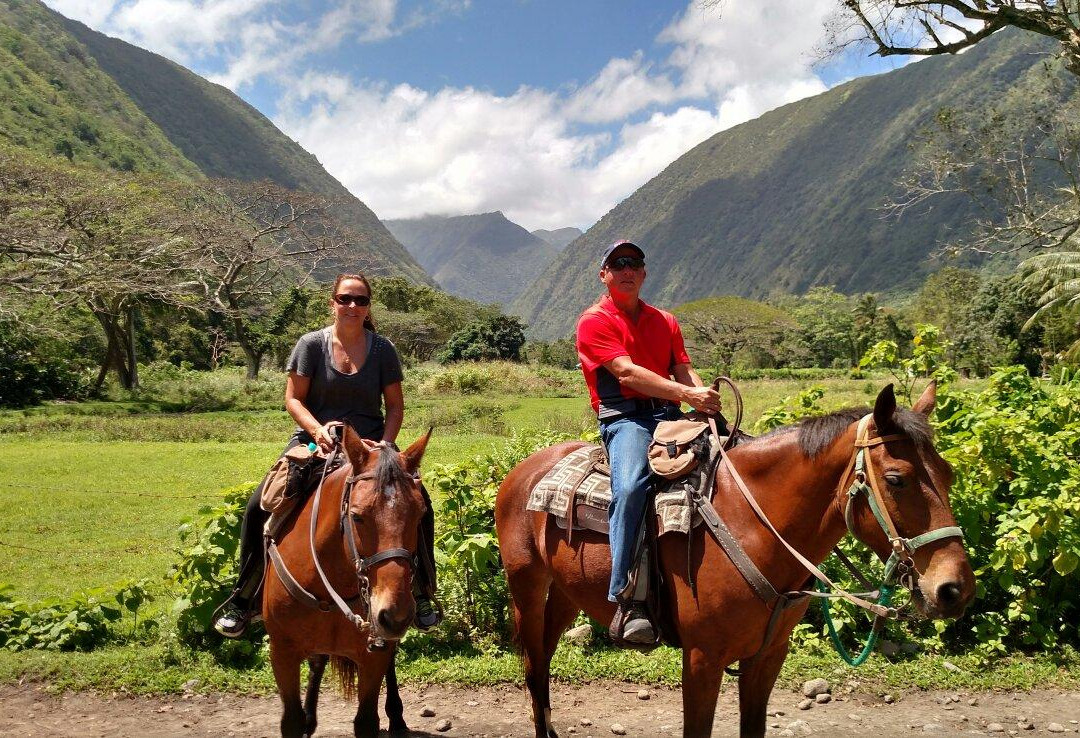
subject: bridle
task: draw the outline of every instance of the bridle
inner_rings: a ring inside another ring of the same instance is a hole
[[[326,461],[313,499],[309,530],[309,548],[315,569],[332,602],[358,630],[368,629],[368,650],[384,650],[387,646],[386,640],[376,632],[371,620],[371,595],[369,573],[374,567],[391,560],[399,560],[406,563],[411,577],[417,565],[415,552],[399,547],[385,549],[366,557],[361,556],[356,543],[357,531],[349,510],[353,493],[357,482],[376,479],[373,472],[353,473],[345,479],[339,518],[339,525],[348,557],[357,578],[358,595],[346,600],[331,583],[321,565],[316,547],[316,534],[323,488],[328,471],[332,469],[340,454],[340,443],[336,443]],[[321,600],[303,588],[291,574],[278,552],[275,544],[271,542],[268,551],[278,575],[287,591],[301,603],[324,612],[330,611],[330,603]],[[414,473],[412,479],[419,484],[419,477]]]
[[[854,526],[854,504],[859,497],[865,495],[869,507],[889,542],[892,553],[885,562],[883,584],[890,586],[900,583],[909,589],[914,589],[914,573],[917,573],[913,557],[918,549],[933,542],[947,538],[964,538],[962,530],[957,526],[943,526],[910,538],[901,536],[889,513],[882,494],[878,486],[869,449],[892,441],[906,440],[906,436],[897,434],[869,437],[869,424],[873,416],[868,414],[860,420],[857,428],[853,458],[838,485],[838,497],[849,477],[853,480],[846,492],[847,501],[844,507],[844,520],[848,531],[857,538]]]
[[[352,494],[358,481],[375,479],[375,475],[370,472],[349,475],[345,480],[339,522],[347,553],[356,573],[359,595],[360,612],[354,612],[329,581],[320,563],[316,549],[316,533],[323,483],[334,458],[339,452],[340,446],[336,444],[328,460],[314,498],[310,524],[309,545],[315,569],[333,601],[347,619],[360,629],[370,626],[370,582],[367,573],[375,566],[389,560],[399,559],[408,563],[411,575],[415,568],[415,553],[403,548],[385,549],[367,557],[360,556],[356,543],[356,531],[354,522],[349,512]]]

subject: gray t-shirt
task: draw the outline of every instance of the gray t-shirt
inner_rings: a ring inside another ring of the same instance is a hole
[[[367,356],[359,370],[352,374],[345,374],[333,366],[330,327],[305,334],[299,339],[287,362],[286,370],[311,378],[304,405],[321,424],[335,419],[347,422],[361,437],[381,441],[384,425],[382,406],[382,390],[388,385],[402,381],[403,376],[399,357],[391,340],[367,330]]]

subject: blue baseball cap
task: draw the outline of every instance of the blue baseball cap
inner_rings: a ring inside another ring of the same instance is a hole
[[[643,251],[639,246],[628,240],[620,240],[608,246],[603,252],[601,260],[601,268],[605,267],[608,259],[613,252],[620,247],[625,246],[629,247],[635,250],[640,258],[644,260],[645,256]]]

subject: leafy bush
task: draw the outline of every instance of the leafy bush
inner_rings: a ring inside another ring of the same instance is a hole
[[[118,624],[126,613],[133,616],[132,636],[150,633],[157,627],[156,621],[147,619],[140,624],[138,620],[138,610],[150,597],[143,582],[127,584],[114,594],[101,589],[75,594],[65,599],[53,598],[37,603],[31,603],[11,597],[11,585],[0,585],[0,648],[13,651],[36,649],[71,651],[76,650],[87,651],[111,641],[121,640],[121,634],[117,632]]]
[[[418,414],[417,424],[421,427],[432,427],[460,432],[471,432],[502,435],[506,432],[505,414],[508,408],[504,404],[480,398],[473,398],[460,403],[449,404],[439,403],[422,408]]]
[[[459,362],[444,366],[435,367],[428,365],[406,371],[405,382],[405,392],[408,397],[441,397],[447,394],[498,394],[539,397],[575,397],[581,394],[583,386],[580,372],[573,370],[565,370],[547,366],[533,366],[507,361],[492,362]]]
[[[24,326],[11,319],[0,319],[0,407],[24,407],[52,399],[76,399],[84,397],[89,389],[86,380],[72,364],[65,352],[56,351],[53,342],[42,342],[39,337],[32,336]]]
[[[818,404],[826,392],[823,387],[813,386],[793,396],[786,397],[776,406],[764,410],[753,428],[756,433],[766,432],[782,426],[791,424],[802,418],[824,414],[825,410]]]
[[[171,567],[168,575],[180,592],[173,605],[173,611],[176,616],[176,634],[181,643],[190,647],[212,650],[223,661],[247,661],[259,652],[257,647],[247,640],[226,641],[212,629],[212,617],[215,610],[227,597],[234,583],[236,572],[235,565],[240,538],[240,527],[244,508],[253,490],[254,485],[240,485],[223,490],[223,503],[213,508],[202,508],[199,514],[211,516],[199,527],[187,522],[180,529],[181,548],[179,561]]]
[[[871,347],[859,361],[860,368],[884,368],[889,370],[896,382],[901,396],[910,403],[912,399],[912,390],[915,383],[920,377],[934,377],[941,385],[956,378],[957,373],[945,364],[945,355],[951,343],[937,326],[926,324],[918,324],[912,341],[913,349],[910,356],[905,356],[896,342],[891,340],[880,341]]]
[[[984,649],[997,652],[1016,645],[1049,649],[1064,643],[1080,644],[1076,623],[1080,615],[1080,462],[1080,380],[1073,378],[1061,385],[1030,377],[1021,365],[998,370],[983,391],[948,392],[937,410],[938,448],[957,473],[950,497],[959,524],[963,528],[979,586],[972,621],[955,623],[949,630],[977,640]]]
[[[1015,647],[1050,649],[1080,643],[1076,623],[1080,615],[1080,465],[1080,377],[1061,371],[1058,382],[1032,378],[1022,365],[997,370],[982,390],[961,390],[952,385],[939,393],[935,417],[937,449],[952,466],[956,477],[949,495],[958,525],[963,529],[977,584],[976,602],[968,617],[955,621],[894,626],[899,637],[918,635],[929,648],[975,646],[985,654],[1004,653]],[[764,412],[757,429],[769,429],[821,411],[822,389],[814,387]],[[844,550],[874,570],[867,548],[846,542]],[[837,608],[835,614],[843,627],[853,625],[857,619]],[[802,638],[812,637],[815,628],[801,630]]]
[[[505,576],[501,563],[494,525],[494,504],[499,485],[513,467],[535,451],[567,439],[566,435],[549,432],[515,437],[501,449],[458,464],[436,466],[426,477],[437,498],[442,500],[436,535],[436,557],[439,570],[439,594],[446,607],[448,627],[473,640],[492,635],[509,635],[508,607],[509,600]]]
[[[525,343],[525,325],[517,317],[497,315],[475,321],[452,335],[447,343],[445,350],[439,356],[439,361],[443,363],[463,361],[506,360],[521,361],[521,350]]]
[[[185,366],[178,366],[166,361],[158,361],[140,367],[140,387],[135,396],[143,400],[151,400],[157,403],[167,412],[203,412],[232,409],[263,407],[281,408],[283,401],[285,379],[281,373],[263,371],[257,379],[247,381],[241,368],[232,367],[211,371],[198,371]]]

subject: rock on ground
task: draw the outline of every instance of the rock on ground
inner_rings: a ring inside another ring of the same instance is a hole
[[[820,694],[831,692],[830,686],[827,680],[823,678],[816,678],[805,682],[802,689],[804,697],[813,698]]]

